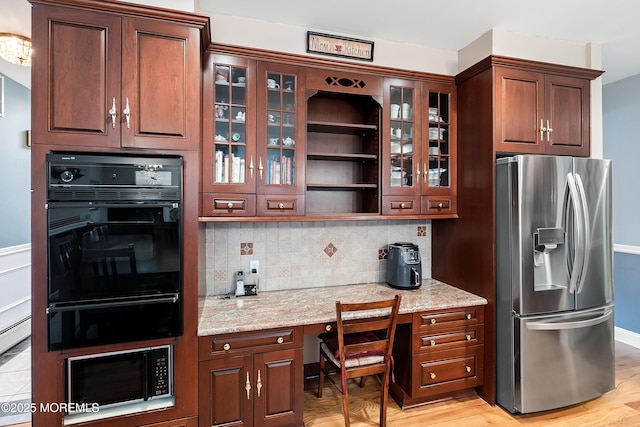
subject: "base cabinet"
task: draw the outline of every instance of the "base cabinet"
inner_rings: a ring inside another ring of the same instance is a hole
[[[284,330],[267,330],[248,333],[230,334],[200,338],[199,387],[199,427],[222,426],[302,426],[303,395],[304,391],[302,333],[301,329],[291,328]],[[203,361],[203,356],[210,358]]]
[[[158,423],[150,424],[141,427],[197,427],[198,423],[198,417],[190,417],[192,418],[187,418],[168,421]]]
[[[394,359],[408,362],[396,364],[396,382],[390,386],[391,394],[401,407],[404,408],[451,397],[482,385],[484,380],[483,370],[484,344],[484,306],[476,306],[447,310],[440,310],[413,314],[412,324],[403,324],[398,326],[394,346]]]

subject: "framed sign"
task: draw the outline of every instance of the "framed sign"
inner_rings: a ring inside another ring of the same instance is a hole
[[[373,61],[373,56],[374,42],[350,38],[331,35],[308,31],[307,34],[307,52],[347,58],[368,61]]]

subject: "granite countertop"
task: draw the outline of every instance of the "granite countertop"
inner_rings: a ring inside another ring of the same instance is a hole
[[[400,290],[389,287],[386,283],[360,284],[341,286],[263,292],[253,296],[224,298],[220,296],[200,297],[199,302],[199,316],[198,335],[203,336],[302,325],[308,325],[335,321],[335,301],[339,300],[344,303],[355,302],[366,302],[393,298],[397,294],[402,295],[400,314],[422,311],[481,305],[487,305],[486,299],[433,279],[424,279],[420,288],[413,290]]]

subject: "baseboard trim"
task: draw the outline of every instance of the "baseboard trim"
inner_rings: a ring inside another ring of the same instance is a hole
[[[617,327],[615,327],[614,330],[615,336],[615,340],[619,341],[626,344],[633,346],[640,349],[640,334],[630,331]]]

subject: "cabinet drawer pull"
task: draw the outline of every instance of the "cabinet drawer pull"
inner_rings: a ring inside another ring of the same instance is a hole
[[[328,324],[326,324],[325,327],[325,331],[329,332],[332,331],[332,325]]]
[[[279,203],[278,206],[279,209],[284,209],[284,203]]]
[[[257,375],[257,380],[256,384],[257,390],[257,396],[260,397],[262,385],[261,376],[260,370],[258,370]]]
[[[281,336],[277,338],[277,342],[278,344],[282,344],[284,342],[284,338]]]
[[[130,110],[128,97],[127,96],[125,107],[123,111],[123,113],[124,117],[125,115],[127,128],[130,128],[130,114],[131,110]]]
[[[436,341],[432,339],[431,341],[430,339],[430,344],[431,346],[435,346],[436,345]]]
[[[116,122],[117,111],[116,104],[115,96],[112,101],[112,106],[110,110],[109,111],[110,116],[111,114],[112,120],[112,128],[114,128],[115,130]]]
[[[230,350],[231,347],[229,343],[225,343],[223,346],[223,350],[227,351]]]
[[[247,394],[247,398],[249,401],[250,397],[251,385],[249,377],[249,373],[247,370],[246,376],[245,389]]]
[[[433,325],[434,324],[436,324],[437,320],[435,318],[431,318],[433,319],[430,319],[430,323]]]
[[[400,205],[400,207],[401,209],[405,209],[406,205],[403,201]]]
[[[469,341],[470,341],[472,337],[470,336],[472,335],[468,334],[466,336],[466,340]]]
[[[468,313],[466,315],[466,319],[469,320],[472,318],[472,315]]]
[[[465,365],[465,369],[467,373],[470,373],[471,371],[471,367],[467,365]]]
[[[233,204],[232,202],[228,202],[227,207],[229,208],[227,209],[231,209],[233,208]]]
[[[436,374],[434,372],[430,372],[430,374],[429,375],[432,380],[435,379],[436,379]]]

